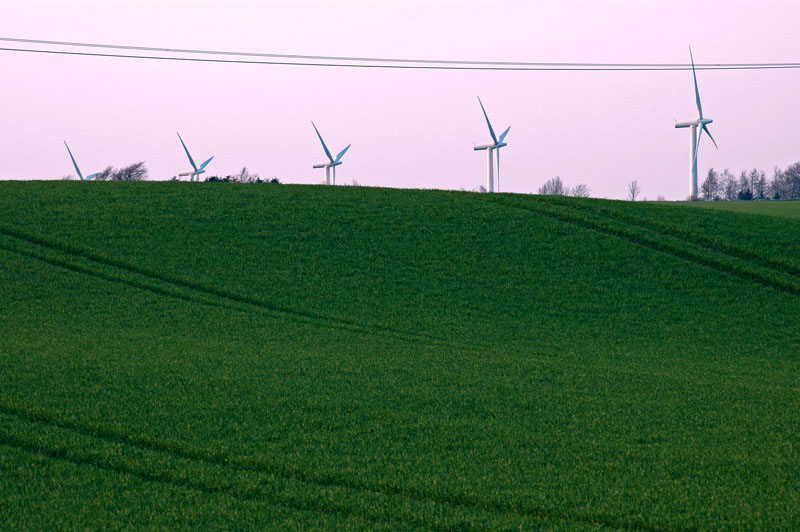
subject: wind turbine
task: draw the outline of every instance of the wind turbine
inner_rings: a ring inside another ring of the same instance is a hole
[[[188,150],[179,133],[178,134],[179,139],[185,151],[191,165],[194,171],[190,172],[179,173],[178,176],[190,176],[190,181],[194,181],[195,179],[199,182],[200,178],[200,174],[205,173],[205,169],[208,164],[213,160],[214,156],[211,157],[200,165],[200,167],[198,168]]]
[[[75,169],[81,180],[92,180],[96,178],[99,173],[92,174],[85,177],[83,176],[70,149],[65,140],[64,143],[67,149]]]
[[[335,159],[334,158],[326,145],[314,123],[312,120],[312,124],[318,136],[329,162],[319,163],[313,165],[313,168],[325,168],[326,185],[331,185],[331,170],[332,168],[333,179],[332,184],[335,185],[335,167],[342,164],[341,159],[351,145],[349,145],[339,152]]]
[[[494,151],[497,150],[497,188],[499,192],[500,164],[500,148],[507,146],[504,140],[510,129],[510,125],[499,137],[496,136],[484,107],[479,97],[478,100],[486,120],[493,143],[474,147],[474,151],[479,151],[486,150],[488,155],[487,164],[487,188],[488,192],[494,192],[494,168],[493,159]]]
[[[719,149],[707,126],[714,121],[712,119],[704,118],[699,93],[694,62],[691,47],[689,47],[693,73],[696,101],[698,113],[698,118],[694,120],[675,123],[675,128],[691,128],[690,161],[691,199],[698,200],[698,179],[697,154],[700,140],[704,130],[714,144],[715,148]],[[697,130],[699,126],[699,133]]]

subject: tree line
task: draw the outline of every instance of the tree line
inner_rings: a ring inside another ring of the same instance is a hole
[[[138,181],[147,180],[149,176],[148,171],[144,162],[137,162],[119,169],[109,166],[97,174],[94,179],[98,181]],[[245,166],[241,171],[235,174],[229,175],[223,177],[215,175],[206,178],[205,181],[214,182],[246,183],[259,184],[265,183],[272,184],[280,184],[280,180],[274,177],[272,178],[263,179],[256,173],[250,173]],[[69,180],[75,179],[74,175],[69,174],[62,179]],[[171,179],[177,181],[179,177],[176,176]]]
[[[545,182],[538,190],[539,195],[565,196],[584,197],[590,197],[590,190],[587,184],[579,184],[573,187],[569,187],[565,185],[559,176],[557,176]]]
[[[570,196],[584,198],[590,197],[590,190],[587,184],[579,184],[573,187],[566,186],[558,175],[546,181],[537,191],[538,195],[561,196]],[[627,193],[627,199],[631,201],[635,201],[641,192],[641,188],[637,181],[633,180],[628,184]]]
[[[242,183],[253,184],[280,184],[280,180],[277,177],[262,179],[258,173],[250,173],[245,166],[241,171],[236,174],[228,175],[224,177],[216,176],[211,176],[205,179],[205,181],[210,182]]]
[[[763,170],[755,168],[749,171],[742,171],[736,176],[726,169],[720,173],[711,167],[701,187],[699,199],[706,201],[741,201],[764,200],[789,200],[800,199],[800,162],[791,165],[784,170],[775,167],[770,179]]]
[[[119,169],[109,166],[97,174],[94,179],[98,181],[140,181],[148,179],[148,172],[144,162],[137,162]],[[69,174],[62,179],[69,180],[75,179],[74,175]]]

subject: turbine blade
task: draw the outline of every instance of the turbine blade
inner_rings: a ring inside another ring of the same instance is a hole
[[[498,143],[498,140],[492,127],[487,114],[480,98],[478,96],[479,103],[483,112],[485,118],[492,138],[495,143]]]
[[[186,146],[179,133],[177,133],[178,136],[187,156],[190,162],[190,163],[195,171],[198,169]]]
[[[718,149],[717,143],[715,141],[709,130],[705,124],[704,124],[701,131],[704,130],[711,140],[716,148]]]
[[[200,169],[201,170],[205,169],[206,166],[213,160],[214,156],[213,156],[201,164]]]
[[[99,174],[100,173],[94,173],[96,174],[92,174],[86,177],[85,180],[92,180],[96,178]]]
[[[335,162],[329,150],[321,136],[321,135],[312,120],[312,125],[314,128],[323,147],[327,157],[328,157],[331,163]]]
[[[502,143],[504,139],[510,130],[510,125],[500,136],[498,140],[499,143]]]
[[[694,83],[696,97],[696,101],[699,115],[699,118],[702,119],[703,115],[701,103],[697,81],[695,69],[692,52],[690,47],[690,56],[692,64],[692,68]]]
[[[67,149],[75,169],[78,175],[81,180],[85,180],[80,170],[70,149],[65,140],[64,143]]]
[[[704,127],[701,127],[698,133],[695,148],[694,158],[693,165],[696,169],[697,164],[697,160],[700,144],[700,142],[702,135]]]
[[[335,162],[339,162],[344,154],[345,154],[351,145],[349,145],[341,151],[337,156],[335,160]]]

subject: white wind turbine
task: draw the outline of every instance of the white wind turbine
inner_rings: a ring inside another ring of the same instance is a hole
[[[334,158],[326,145],[314,123],[312,120],[312,124],[318,136],[329,162],[318,163],[313,165],[313,168],[325,168],[326,186],[331,184],[331,169],[333,169],[332,174],[333,179],[332,184],[335,185],[336,166],[341,165],[342,164],[341,159],[351,145],[349,145],[339,152],[335,159]]]
[[[78,175],[81,180],[92,180],[96,178],[99,173],[92,174],[84,177],[80,170],[74,157],[69,147],[65,140],[64,143],[67,149],[75,169]]]
[[[495,192],[494,181],[494,168],[493,159],[494,151],[497,150],[497,188],[499,192],[500,164],[500,148],[507,146],[504,140],[510,129],[510,125],[499,137],[496,136],[484,107],[479,97],[478,100],[486,120],[493,143],[474,147],[475,151],[487,150],[488,159],[487,160],[487,192]]]
[[[690,168],[691,190],[691,200],[698,200],[698,177],[697,154],[699,143],[704,130],[714,144],[715,148],[718,148],[716,143],[707,126],[714,121],[712,119],[704,118],[699,93],[695,69],[691,47],[689,47],[693,75],[697,109],[698,109],[698,118],[694,120],[675,123],[675,128],[691,128]],[[699,132],[696,130],[700,128]]]
[[[199,182],[200,178],[200,174],[205,173],[206,166],[210,163],[214,156],[211,157],[200,165],[200,167],[198,168],[188,150],[179,133],[177,134],[179,139],[185,151],[190,163],[194,170],[190,172],[179,173],[178,176],[190,176],[190,181],[194,181],[195,179]]]

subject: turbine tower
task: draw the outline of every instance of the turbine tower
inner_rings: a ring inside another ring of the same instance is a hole
[[[326,145],[314,123],[312,120],[312,124],[318,136],[329,162],[318,163],[313,165],[313,168],[325,168],[325,181],[326,185],[331,185],[331,172],[333,177],[332,184],[336,185],[335,179],[336,167],[342,164],[341,159],[351,145],[349,145],[339,152],[335,159],[334,158]]]
[[[214,157],[214,155],[207,160],[201,164],[199,168],[195,163],[179,133],[177,134],[192,167],[193,167],[193,171],[189,172],[179,173],[178,176],[190,176],[190,181],[195,181],[195,177],[199,183],[200,178],[200,174],[205,173],[205,169],[207,165],[211,162]]]
[[[493,143],[474,147],[475,151],[487,150],[487,192],[495,192],[494,181],[494,164],[493,159],[494,151],[497,150],[497,191],[499,191],[500,173],[500,148],[507,146],[504,140],[510,129],[510,125],[499,137],[496,136],[484,107],[479,97],[478,100],[484,115]]]
[[[64,143],[67,149],[75,169],[78,175],[81,180],[91,180],[95,179],[98,173],[92,174],[85,177],[83,176],[70,149],[65,140]]]
[[[715,146],[718,149],[717,145],[707,126],[714,121],[712,119],[704,118],[699,93],[694,62],[691,47],[689,47],[693,73],[696,102],[698,113],[698,118],[694,120],[682,122],[676,122],[675,128],[691,128],[690,151],[690,165],[691,199],[694,201],[698,199],[698,178],[697,155],[700,140],[704,130]]]

